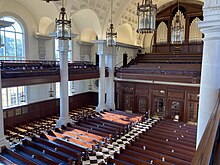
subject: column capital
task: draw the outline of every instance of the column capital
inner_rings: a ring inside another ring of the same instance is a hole
[[[220,1],[218,0],[213,1],[215,0],[204,0],[204,8],[216,8],[220,6]]]
[[[204,40],[217,40],[215,39],[219,40],[220,38],[220,30],[219,32],[220,26],[220,18],[219,20],[215,20],[209,19],[211,20],[205,20],[201,22],[198,23],[198,27],[200,28],[201,32],[205,34],[205,36]]]
[[[220,4],[217,4],[215,5],[204,6],[203,8],[203,11],[204,21],[209,20],[220,20],[220,16],[219,18],[220,12]]]

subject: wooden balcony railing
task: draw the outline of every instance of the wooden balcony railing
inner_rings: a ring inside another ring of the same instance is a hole
[[[200,142],[197,150],[192,160],[191,165],[205,165],[212,164],[213,156],[214,155],[213,152],[215,147],[216,137],[217,132],[219,127],[220,113],[220,98],[218,98],[218,99],[209,120],[204,133]]]

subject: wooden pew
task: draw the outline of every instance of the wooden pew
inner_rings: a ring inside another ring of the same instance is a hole
[[[162,142],[164,141],[159,142],[155,142],[143,139],[139,139],[141,138],[135,140],[138,142],[139,142],[143,143],[147,145],[151,145],[156,146],[160,148],[163,148],[171,151],[173,149],[178,153],[184,154],[190,156],[191,158],[194,154],[194,152],[192,151],[188,151],[188,150],[183,148],[179,148],[179,147],[183,147],[176,144],[178,143],[167,142],[164,140],[165,143]]]
[[[93,145],[97,145],[100,141],[97,140],[87,136],[83,136],[81,135],[80,137],[80,135],[66,132],[66,134],[61,131],[57,132],[59,131],[54,131],[50,130],[49,132],[48,130],[48,134],[54,136],[65,140],[66,139],[70,139],[79,140],[75,142],[82,141],[86,143],[92,144]],[[88,146],[84,146],[87,148],[88,148]]]
[[[118,132],[113,132],[109,130],[108,130],[95,126],[88,125],[80,122],[77,122],[79,123],[75,123],[78,125],[84,127],[88,129],[90,129],[105,133],[110,134],[116,135],[117,133]]]
[[[148,165],[151,164],[146,161],[140,160],[136,158],[132,157],[134,156],[129,156],[122,154],[115,153],[114,156],[114,158],[118,159],[122,161],[132,163],[138,165]]]
[[[44,152],[50,155],[59,159],[68,163],[68,165],[72,165],[73,163],[73,159],[60,154],[50,149],[48,149],[32,142],[33,141],[23,140],[23,144],[29,146],[38,150],[42,152],[42,153]]]
[[[126,148],[128,150],[134,151],[140,153],[145,154],[143,155],[148,155],[156,158],[162,160],[163,156],[164,157],[166,161],[174,164],[183,165],[189,165],[189,162],[173,157],[168,155],[159,153],[155,151],[149,150],[148,149],[144,150],[143,148],[139,148],[139,147],[131,145],[126,145],[125,149]]]
[[[74,134],[87,136],[93,138],[91,139],[96,139],[98,141],[104,141],[104,137],[91,133],[89,133],[85,131],[79,129],[68,127],[62,127],[62,129],[59,129],[59,131],[56,129],[57,132],[61,131],[61,132],[65,134],[65,133],[68,134],[70,133],[71,135]]]
[[[125,162],[121,160],[114,158],[115,159],[109,158],[107,162],[111,164],[122,165],[135,165],[135,164],[127,162]]]
[[[161,165],[172,165],[174,164],[164,161],[162,161],[154,157],[148,155],[144,155],[144,154],[129,150],[123,149],[121,149],[120,154],[123,154],[128,156],[133,157],[139,160],[150,162],[153,161],[154,164]]]
[[[10,160],[1,155],[0,156],[0,164],[9,165],[17,165],[14,163]]]
[[[195,140],[187,137],[188,136],[183,134],[182,133],[183,137],[179,136],[176,136],[174,132],[170,133],[166,133],[162,132],[152,129],[148,130],[147,131],[147,132],[142,133],[147,136],[150,136],[161,139],[168,139],[177,140],[178,142],[177,138],[180,140],[193,144],[195,144]]]
[[[81,123],[82,123],[96,127],[101,128],[115,132],[118,134],[119,134],[119,129],[117,128],[111,127],[106,125],[100,124],[98,122],[98,125],[95,121],[95,118],[94,121],[82,120],[78,121]]]
[[[96,123],[106,125],[114,128],[118,128],[122,133],[121,128],[124,132],[124,127],[122,126],[120,126],[116,124],[105,122],[100,121],[99,118],[91,118],[93,119],[89,118],[88,117],[87,121],[95,122]]]
[[[48,140],[40,138],[34,137],[33,136],[32,140],[43,144],[50,147],[55,149],[55,148],[60,151],[64,153],[68,154],[73,157],[76,158],[76,165],[80,165],[81,163],[81,153],[76,151],[65,148],[58,144]]]
[[[61,135],[61,134],[51,131],[49,131],[48,134],[53,136],[43,135],[49,140],[51,140],[55,142],[68,147],[72,149],[77,150],[81,152],[84,152],[85,154],[84,159],[87,160],[88,158],[88,148],[92,149],[93,148],[92,145],[89,145],[79,141],[73,141],[73,139],[69,138],[68,137],[68,142],[63,140],[61,140],[64,136]],[[80,145],[80,146],[74,145],[76,144]],[[53,138],[52,136],[56,137],[57,138]],[[81,145],[83,147],[80,147]],[[70,142],[72,143],[69,143]]]
[[[185,149],[190,151],[195,152],[195,142],[194,144],[189,142],[185,141],[185,138],[180,137],[182,136],[177,136],[170,134],[170,136],[166,134],[163,134],[159,132],[152,132],[148,131],[147,133],[142,133],[144,134],[139,136],[143,139],[149,139],[147,140],[151,139],[152,141],[159,142],[157,143],[163,142],[163,144],[168,143],[170,143],[168,144],[172,146],[175,145],[177,147]],[[167,139],[170,141],[166,142],[166,140]]]
[[[103,137],[109,137],[109,134],[107,133],[105,133],[98,131],[86,128],[86,127],[79,126],[75,124],[73,124],[71,125],[70,129],[71,127],[74,128],[85,131],[91,133],[99,135]]]
[[[22,151],[31,156],[32,155],[34,155],[36,158],[37,159],[41,161],[42,162],[46,163],[47,164],[54,165],[58,165],[60,164],[50,159],[43,156],[38,153],[26,148],[22,145],[16,145],[16,150],[18,150]]]
[[[184,135],[187,139],[188,137],[188,140],[192,139],[190,140],[193,141],[192,138],[193,140],[196,136],[189,133],[184,130],[184,131],[177,129],[173,129],[167,130],[169,129],[164,129],[163,127],[159,127],[159,125],[158,125],[154,127],[150,130],[157,130],[155,131],[171,134],[169,133],[177,135],[181,136],[182,135]],[[195,143],[194,141],[193,143]]]
[[[171,156],[172,157],[178,158],[185,161],[190,162],[191,162],[192,158],[192,156],[190,156],[180,153],[176,152],[176,148],[170,149],[161,148],[159,145],[159,147],[157,146],[147,144],[135,141],[136,142],[131,142],[131,145],[134,146],[141,148],[143,148],[144,145],[148,151],[149,150],[159,153]],[[171,151],[173,150],[174,152]]]
[[[3,152],[4,152],[14,157],[14,158],[19,160],[26,164],[31,165],[38,165],[38,164],[32,161],[17,153],[9,149],[4,149]]]

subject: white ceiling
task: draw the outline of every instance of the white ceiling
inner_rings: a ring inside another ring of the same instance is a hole
[[[111,0],[64,0],[65,5],[68,15],[69,16],[73,19],[74,15],[79,11],[83,9],[89,9],[93,11],[97,16],[100,23],[101,29],[107,29],[105,28],[109,26],[110,17],[111,9],[110,11],[110,6]],[[135,30],[137,25],[137,18],[136,13],[137,3],[141,3],[143,1],[141,0],[113,0],[113,22],[116,28],[123,24],[127,23],[127,24],[131,25],[132,29]],[[46,3],[45,1],[39,0],[15,0],[18,2],[26,8],[29,9],[38,23],[40,22],[41,18],[46,17],[51,18],[49,19],[54,20],[57,16],[59,12],[59,8],[61,7],[61,2],[54,2]],[[158,9],[160,9],[167,5],[167,4],[176,2],[177,1],[169,0],[152,0],[154,1],[152,2],[157,4]],[[193,3],[199,3],[203,2],[203,0],[193,0]],[[192,0],[179,0],[182,1],[192,3]],[[8,1],[15,1],[13,0],[5,0]]]

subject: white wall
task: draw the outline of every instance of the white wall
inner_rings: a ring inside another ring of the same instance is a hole
[[[30,2],[30,0],[0,0],[0,17],[8,15],[12,16],[16,18],[21,21],[24,26],[25,30],[26,49],[25,53],[26,59],[39,59],[38,48],[38,39],[34,38],[33,34],[38,33],[44,33],[42,35],[47,35],[52,32],[54,32],[54,22],[56,17],[58,17],[59,10],[54,3],[47,3],[40,0],[35,0]],[[80,40],[80,36],[84,29],[90,29],[99,37],[97,38],[102,38],[102,25],[98,17],[95,12],[90,9],[85,9],[78,11],[71,16],[72,22],[72,32],[79,35],[77,38],[73,39],[73,61],[77,61],[80,60],[80,45],[76,42]],[[45,84],[41,85],[27,86],[27,99],[29,103],[34,102],[41,101],[49,98],[49,84]],[[136,56],[136,50],[129,48],[118,47],[117,54],[116,64],[122,62],[123,57],[123,53],[127,52],[128,57],[132,57]],[[45,47],[46,53],[45,60],[54,60],[54,52],[55,54],[54,45],[54,39],[45,41]],[[75,82],[76,89],[76,93],[88,92],[88,88],[89,80],[79,81]],[[136,43],[131,41],[134,37],[131,28],[127,27],[128,31],[125,34],[129,33],[130,38],[122,41],[129,43]],[[91,46],[91,59],[95,64],[95,54],[97,51],[97,45]],[[93,91],[98,91],[97,88],[93,86]],[[92,85],[94,86],[94,80],[92,80]],[[48,23],[44,22],[48,20]],[[95,38],[93,36],[89,38]]]
[[[124,55],[125,51],[128,56],[128,62],[132,60],[131,59],[135,58],[137,55],[137,49],[128,48],[122,47],[118,47],[116,53],[117,54],[116,59],[116,63],[117,67],[118,67],[122,66],[123,62],[123,53]]]
[[[28,95],[27,101],[28,103],[32,103],[42,101],[49,99],[49,95],[50,85],[48,84],[40,84],[42,85],[37,85],[27,86],[27,97]]]

